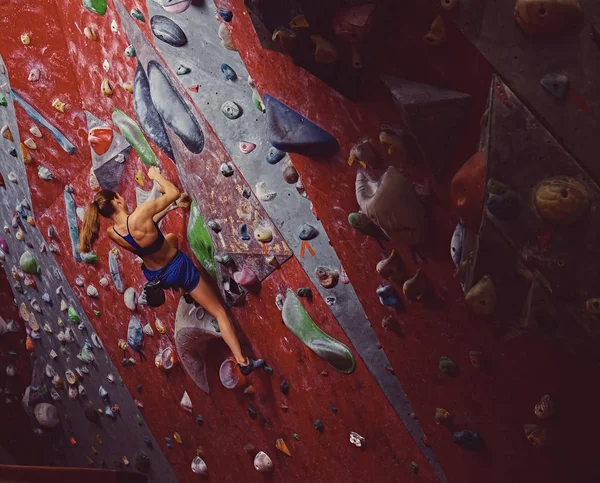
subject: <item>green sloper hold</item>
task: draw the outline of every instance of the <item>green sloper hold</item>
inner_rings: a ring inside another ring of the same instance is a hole
[[[121,132],[124,137],[139,155],[141,161],[147,166],[153,166],[158,167],[159,163],[157,158],[138,125],[134,120],[118,109],[113,109],[112,118],[114,124]]]
[[[288,289],[282,313],[284,323],[291,331],[296,336],[310,349],[327,362],[338,371],[345,374],[351,374],[355,369],[355,360],[353,354],[346,345],[332,338],[321,330],[314,322],[304,308],[300,301],[292,290]]]
[[[70,320],[74,323],[78,323],[80,322],[80,318],[78,314],[73,307],[70,306],[68,309],[68,316]]]
[[[81,258],[85,263],[89,264],[93,264],[99,261],[97,254],[93,251],[85,253],[80,253]]]
[[[202,265],[216,281],[217,273],[214,258],[214,247],[210,235],[201,215],[196,200],[194,200],[191,205],[187,234],[188,242],[195,256]]]
[[[21,269],[26,273],[33,275],[38,275],[42,272],[37,261],[29,251],[25,251],[21,256],[19,261]]]
[[[82,0],[82,3],[85,8],[91,12],[100,15],[104,15],[107,10],[107,4],[106,0]]]

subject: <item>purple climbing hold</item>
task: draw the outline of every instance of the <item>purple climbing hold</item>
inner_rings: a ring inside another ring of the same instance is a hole
[[[321,433],[324,431],[324,426],[321,420],[320,419],[316,419],[313,425],[315,429]]]
[[[1,248],[3,252],[7,254],[9,253],[9,246],[5,238],[1,236],[0,237],[0,250]]]
[[[333,136],[280,101],[265,93],[264,98],[267,114],[267,135],[270,143],[275,147],[284,151],[310,156],[326,156],[339,151],[339,143]]]
[[[483,446],[483,442],[479,434],[470,430],[464,430],[453,433],[453,441],[458,444],[470,450],[480,450]]]

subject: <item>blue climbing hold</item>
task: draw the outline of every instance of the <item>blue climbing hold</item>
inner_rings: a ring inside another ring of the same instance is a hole
[[[140,321],[136,316],[132,316],[129,322],[128,329],[127,344],[131,346],[134,351],[140,352],[142,348],[143,336],[143,329],[142,325]]]
[[[171,438],[169,437],[165,437],[166,444],[169,449],[173,447],[173,442]]]
[[[218,11],[218,15],[226,22],[231,22],[232,18],[233,18],[233,14],[230,10],[222,9],[219,8]]]
[[[221,65],[221,71],[227,81],[232,81],[236,79],[237,78],[237,74],[235,72],[228,64],[225,63]]]
[[[265,94],[264,98],[267,114],[267,134],[269,142],[275,147],[284,151],[310,156],[326,156],[339,151],[339,143],[332,135],[270,95]]]
[[[515,221],[519,216],[522,209],[522,205],[516,193],[507,192],[506,194],[502,195],[491,194],[488,198],[487,203],[487,208],[488,212],[501,221]]]
[[[482,448],[483,442],[479,434],[470,430],[464,430],[453,433],[453,441],[458,444],[470,450],[477,450]]]
[[[204,419],[199,413],[196,418],[196,422],[198,425],[202,425],[204,421]]]
[[[242,239],[242,240],[247,241],[249,241],[251,238],[248,232],[248,229],[246,224],[241,224],[239,227],[239,232]]]
[[[268,152],[266,157],[266,161],[270,164],[274,165],[281,161],[286,154],[286,152],[280,150],[274,147],[271,147]]]
[[[82,261],[79,250],[79,239],[78,218],[76,212],[76,207],[74,199],[72,195],[73,188],[69,185],[66,185],[64,189],[64,198],[66,209],[67,220],[72,247],[72,253],[75,261],[80,262]]]
[[[119,293],[124,293],[125,289],[124,284],[121,277],[117,258],[113,250],[110,250],[108,256],[109,266],[109,270],[114,283],[115,287]]]
[[[393,286],[389,285],[381,285],[377,288],[376,292],[379,297],[381,304],[385,306],[401,308],[403,305],[402,299],[401,299],[396,291]]]
[[[153,446],[152,441],[148,436],[144,436],[143,440],[147,447],[152,448]]]

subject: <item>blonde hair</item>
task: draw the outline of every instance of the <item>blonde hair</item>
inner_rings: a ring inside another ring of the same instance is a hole
[[[80,244],[79,248],[82,253],[87,253],[92,251],[93,245],[98,238],[100,227],[99,214],[108,219],[116,212],[112,202],[116,195],[115,191],[104,189],[97,193],[86,211],[83,222],[83,226],[80,235]]]

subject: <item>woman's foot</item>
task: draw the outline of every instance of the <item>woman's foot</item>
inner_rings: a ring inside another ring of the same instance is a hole
[[[247,362],[245,365],[238,363],[241,372],[244,376],[248,376],[250,373],[259,368],[264,366],[265,364],[264,360],[260,359],[254,360],[247,358]]]
[[[176,200],[176,206],[179,208],[186,209],[186,210],[190,208],[191,203],[191,199],[188,193],[184,192],[185,193],[181,193],[180,197]]]

